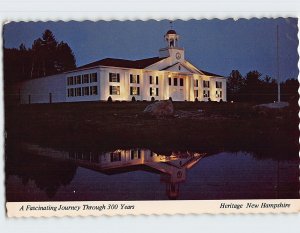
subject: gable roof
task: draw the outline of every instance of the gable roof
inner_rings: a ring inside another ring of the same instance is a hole
[[[195,66],[190,62],[186,60],[184,61],[195,69],[201,74],[203,74],[209,76],[219,77],[223,77],[224,76],[220,75],[209,72],[203,70],[198,68]]]
[[[201,72],[208,76],[222,77],[224,76],[212,73],[202,70],[200,70]]]
[[[161,70],[161,71],[170,69],[171,68],[177,65],[180,65],[190,72],[193,73],[193,71],[183,64],[179,62],[176,63],[171,65],[170,65],[162,69]]]
[[[79,67],[75,70],[89,68],[97,66],[109,66],[116,67],[127,68],[142,69],[153,64],[162,60],[166,58],[164,56],[163,58],[157,57],[151,57],[153,58],[149,58],[138,60],[130,60],[111,58],[107,58],[90,63]]]

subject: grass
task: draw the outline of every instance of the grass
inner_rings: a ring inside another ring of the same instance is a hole
[[[201,109],[204,115],[199,118],[178,118],[174,117],[162,118],[151,117],[141,113],[150,102],[86,102],[84,103],[40,104],[32,105],[6,105],[5,118],[7,137],[8,142],[28,141],[38,143],[42,145],[70,149],[108,150],[122,148],[143,147],[158,151],[183,150],[198,150],[210,152],[223,151],[246,151],[253,152],[259,157],[285,158],[298,157],[298,106],[292,106],[284,110],[274,111],[263,115],[252,108],[253,104],[234,103],[174,102],[175,111],[197,111]]]

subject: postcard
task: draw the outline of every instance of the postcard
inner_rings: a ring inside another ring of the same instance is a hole
[[[5,182],[7,217],[43,217],[160,214],[243,213],[296,213],[300,211],[298,87],[298,18],[293,18],[230,19],[119,21],[79,21],[9,22],[3,25],[4,102],[5,106]]]

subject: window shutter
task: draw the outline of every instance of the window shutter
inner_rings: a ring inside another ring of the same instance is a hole
[[[137,76],[137,83],[139,84],[140,83],[139,76],[138,74]]]
[[[150,87],[150,96],[152,96],[152,87]]]
[[[158,96],[159,95],[158,90],[158,88],[156,88],[156,96]]]
[[[110,95],[112,95],[112,86],[110,86]]]
[[[140,87],[137,87],[137,95],[140,95]]]
[[[117,73],[117,82],[120,82],[120,75],[121,74]]]
[[[158,76],[156,76],[156,85],[158,85]]]

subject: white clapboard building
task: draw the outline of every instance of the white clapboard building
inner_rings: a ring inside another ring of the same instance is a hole
[[[159,50],[159,56],[155,57],[138,60],[129,60],[110,58],[106,58],[77,68],[71,71],[55,75],[30,80],[22,83],[20,90],[20,100],[22,104],[39,103],[73,102],[88,101],[106,101],[110,97],[115,101],[131,101],[133,97],[137,100],[165,100],[171,97],[173,101],[226,101],[226,79],[222,76],[207,72],[196,67],[185,59],[185,53],[184,49],[178,46],[179,35],[173,30],[169,30],[165,35],[166,47]]]

